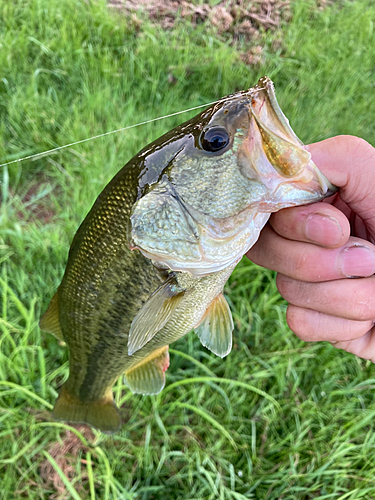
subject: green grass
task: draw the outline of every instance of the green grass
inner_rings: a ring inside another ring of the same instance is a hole
[[[192,112],[90,142],[35,160],[10,165],[0,169],[0,498],[60,498],[148,500],[158,499],[299,499],[370,499],[375,497],[374,366],[323,343],[303,344],[288,330],[285,320],[286,305],[277,292],[273,274],[244,260],[236,269],[226,290],[236,324],[233,352],[223,361],[205,350],[193,333],[173,344],[165,391],[154,397],[133,396],[119,380],[114,392],[125,422],[121,432],[111,437],[51,421],[49,412],[68,370],[66,351],[55,339],[38,331],[39,314],[47,305],[61,279],[69,245],[76,228],[105,184],[128,159],[147,143],[191,116]],[[194,28],[182,23],[172,32],[163,32],[144,21],[139,28],[132,20],[107,12],[104,3],[65,0],[0,1],[0,163],[210,101],[255,83],[258,77],[267,73],[275,82],[279,102],[298,135],[307,143],[337,134],[354,134],[375,143],[374,104],[374,33],[375,8],[371,0],[342,1],[319,11],[312,2],[296,2],[292,22],[283,28],[284,44],[277,54],[272,51],[272,35],[264,34],[265,60],[263,67],[250,68],[242,64],[237,49],[224,44],[205,24]]]

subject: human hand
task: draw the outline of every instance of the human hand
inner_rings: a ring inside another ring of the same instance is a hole
[[[250,260],[264,267],[278,271],[277,286],[280,293],[289,303],[287,310],[287,322],[292,331],[304,341],[329,341],[339,348],[375,362],[375,160],[375,148],[365,141],[354,136],[340,136],[307,146],[313,160],[330,181],[341,189],[339,193],[327,200],[312,205],[285,209],[273,214],[269,223],[263,230],[258,241],[247,254]]]

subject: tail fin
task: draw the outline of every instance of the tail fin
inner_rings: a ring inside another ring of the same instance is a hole
[[[63,386],[54,408],[52,414],[55,419],[70,422],[87,424],[100,430],[104,433],[110,434],[116,432],[121,427],[121,420],[118,408],[113,401],[112,393],[99,400],[88,402],[84,402],[69,394],[65,387]]]

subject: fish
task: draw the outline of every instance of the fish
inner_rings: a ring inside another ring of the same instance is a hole
[[[194,329],[203,345],[222,359],[231,352],[233,325],[231,311],[223,293],[224,286],[239,261],[257,240],[271,213],[287,207],[314,203],[338,191],[313,163],[311,156],[291,128],[276,99],[273,82],[264,76],[254,87],[224,97],[188,121],[176,127],[145,147],[124,166],[102,191],[74,236],[62,281],[40,321],[40,328],[65,342],[69,351],[69,377],[62,387],[52,413],[56,420],[87,424],[109,434],[121,428],[121,417],[113,399],[112,386],[121,375],[132,393],[147,395],[160,393],[165,384],[165,373],[169,365],[169,345]]]

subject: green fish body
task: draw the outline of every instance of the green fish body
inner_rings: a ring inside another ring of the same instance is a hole
[[[313,163],[278,106],[271,81],[265,76],[254,88],[224,98],[189,121],[177,127],[143,149],[116,175],[99,196],[74,237],[63,279],[39,326],[66,342],[70,356],[69,377],[62,389],[53,411],[57,420],[86,423],[108,433],[116,431],[122,422],[113,400],[112,386],[122,374],[133,393],[156,394],[164,387],[166,370],[169,364],[168,345],[194,329],[203,344],[220,357],[226,356],[231,351],[233,323],[229,307],[223,295],[223,288],[237,263],[255,242],[271,213],[285,207],[315,202],[333,193],[335,189]]]

